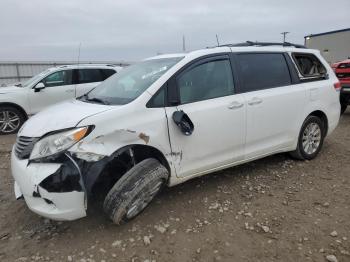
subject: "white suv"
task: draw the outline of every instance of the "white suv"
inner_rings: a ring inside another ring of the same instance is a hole
[[[331,68],[321,56],[319,51],[289,46],[266,46],[254,43],[250,46],[231,45],[195,51],[187,54],[165,55],[154,57],[128,67],[110,78],[81,98],[51,107],[28,120],[20,131],[12,153],[12,173],[15,180],[15,191],[17,199],[23,197],[31,210],[43,216],[58,220],[71,220],[85,217],[89,202],[99,193],[104,192],[104,211],[116,224],[132,219],[147,206],[164,185],[173,186],[192,178],[277,153],[289,152],[298,159],[314,159],[319,152],[325,137],[335,129],[340,118],[339,83]]]
[[[53,104],[60,102],[64,100],[76,98],[88,92],[98,84],[117,72],[121,70],[121,67],[112,65],[89,64],[85,65],[70,65],[51,68],[35,76],[23,83],[15,86],[5,87],[0,88],[0,134],[7,134],[16,133],[24,122],[30,116]]]

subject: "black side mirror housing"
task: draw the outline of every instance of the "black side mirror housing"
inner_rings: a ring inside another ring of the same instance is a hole
[[[181,131],[184,135],[189,136],[193,133],[194,129],[194,125],[193,123],[186,113],[183,112],[185,111],[180,110],[182,111],[175,111],[172,116],[173,120],[178,127],[179,127]]]
[[[45,86],[43,82],[39,82],[39,84],[38,82],[34,88],[34,92],[40,92],[43,88],[44,90]]]

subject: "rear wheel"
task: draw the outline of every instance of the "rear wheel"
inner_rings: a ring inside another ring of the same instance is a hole
[[[9,107],[5,106],[7,107],[0,107],[0,135],[17,133],[20,128],[23,124],[25,120],[25,117],[22,112],[21,112],[17,109],[13,107]]]
[[[122,176],[108,193],[104,201],[104,211],[113,222],[117,224],[120,224],[129,220],[135,217],[143,211],[153,199],[161,190],[165,184],[168,178],[168,171],[158,160],[151,158],[144,160],[137,164]]]
[[[322,147],[325,135],[325,126],[323,122],[319,117],[313,116],[308,116],[304,122],[300,131],[298,140],[298,144],[296,150],[290,153],[292,157],[302,160],[310,160],[315,158],[321,149]]]

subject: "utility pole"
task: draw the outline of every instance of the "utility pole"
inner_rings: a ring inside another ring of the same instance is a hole
[[[286,41],[286,35],[290,33],[291,32],[285,32],[287,31],[281,33],[283,36],[283,43],[287,42]]]
[[[186,52],[186,45],[185,40],[185,36],[184,34],[182,39],[183,41],[183,52]]]
[[[77,62],[79,66],[80,62],[80,58],[81,46],[81,42],[79,43],[78,52],[78,59],[77,57],[78,60]]]
[[[216,36],[217,46],[221,45],[219,43],[219,39],[217,33]]]

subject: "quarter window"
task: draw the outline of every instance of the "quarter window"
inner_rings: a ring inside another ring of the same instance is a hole
[[[181,104],[188,103],[209,99],[225,96],[232,95],[234,89],[232,73],[231,67],[230,63],[228,59],[212,61],[210,61],[196,66],[186,71],[177,77],[177,85],[179,89]]]
[[[327,71],[326,70],[325,68],[316,56],[312,54],[306,54],[294,53],[293,56],[295,62],[298,68],[301,75],[302,75],[302,79],[311,79],[316,78],[317,80],[325,75]]]
[[[58,71],[56,72],[51,74],[42,80],[43,84],[44,82],[45,87],[49,87],[58,86],[68,85],[72,84],[72,70],[65,70],[63,71]]]
[[[99,82],[104,80],[101,74],[99,69],[79,69],[78,72],[78,78],[79,84],[82,84],[95,82]]]
[[[165,105],[165,87],[162,87],[152,98],[147,104],[147,107],[154,108],[164,107]]]
[[[247,92],[271,88],[289,85],[291,84],[291,79],[289,69],[283,54],[279,53],[275,53],[271,54],[267,53],[258,53],[254,54],[241,54],[237,55],[238,62],[240,69],[242,81],[243,88],[242,92]]]
[[[102,79],[103,81],[111,76],[116,73],[116,71],[112,69],[101,69],[102,75]]]

